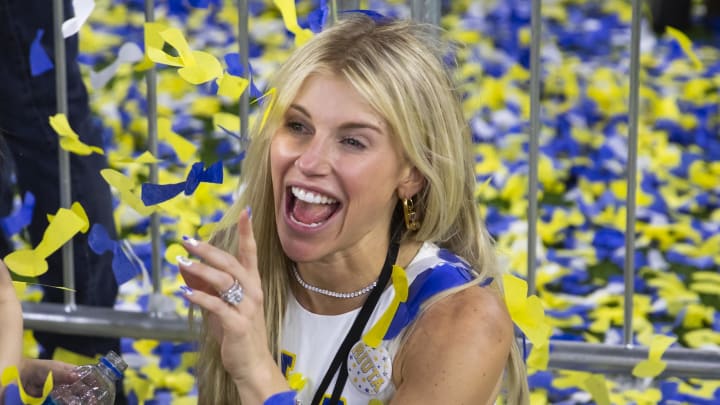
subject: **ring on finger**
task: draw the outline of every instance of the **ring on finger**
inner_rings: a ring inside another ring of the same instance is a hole
[[[234,306],[240,303],[244,297],[243,288],[239,283],[237,279],[234,279],[233,285],[223,292],[219,294],[220,298],[227,303]]]

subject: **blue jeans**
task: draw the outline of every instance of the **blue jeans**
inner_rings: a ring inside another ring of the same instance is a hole
[[[0,0],[0,155],[5,155],[0,174],[0,217],[9,213],[13,190],[23,195],[28,190],[37,198],[32,220],[27,230],[32,245],[37,246],[47,225],[46,215],[55,213],[59,207],[58,136],[49,125],[48,118],[57,112],[55,90],[55,69],[33,78],[30,73],[29,50],[38,28],[44,29],[42,45],[54,62],[52,10],[52,0]],[[100,223],[115,237],[111,191],[98,172],[108,166],[105,157],[100,155],[81,156],[70,154],[71,169],[72,201],[79,201],[86,211],[91,224]],[[89,249],[86,234],[79,234],[73,239],[77,304],[82,305],[112,307],[115,302],[118,288],[111,266],[112,256],[108,253],[99,257]],[[78,52],[78,35],[65,40],[66,48],[69,121],[84,143],[101,146],[102,128],[90,113],[87,93],[82,80],[77,60]],[[119,339],[68,335],[36,332],[35,336],[44,349],[42,357],[51,357],[57,346],[86,355],[104,354],[111,349],[119,353]],[[40,283],[58,286],[63,284],[61,250],[48,257],[49,271],[40,277]],[[59,303],[63,301],[63,291],[46,287],[42,301]],[[0,235],[0,257],[5,257],[11,247],[6,238]],[[73,15],[70,0],[64,0],[65,20]],[[15,190],[12,189],[11,171],[15,171]]]

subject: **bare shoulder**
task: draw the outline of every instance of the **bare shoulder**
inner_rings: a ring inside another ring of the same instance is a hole
[[[440,334],[443,339],[458,339],[461,343],[464,336],[469,336],[473,342],[484,335],[501,339],[512,336],[513,331],[512,322],[504,302],[499,292],[489,287],[472,286],[450,295],[439,300],[427,308],[418,322],[417,328],[428,329],[431,334]],[[439,328],[435,326],[442,326],[445,328]]]
[[[401,404],[419,400],[423,403],[483,404],[493,400],[506,363],[508,359],[513,336],[513,324],[500,293],[489,287],[472,286],[443,298],[427,307],[412,329],[398,357],[399,374],[394,377],[399,388],[392,404]]]

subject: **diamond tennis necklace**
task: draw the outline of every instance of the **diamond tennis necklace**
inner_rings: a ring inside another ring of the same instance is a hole
[[[374,289],[377,284],[377,280],[372,282],[371,284],[361,289],[352,292],[342,293],[320,288],[309,284],[302,279],[297,269],[293,265],[293,273],[295,278],[300,285],[304,288],[310,291],[327,296],[335,298],[346,299],[354,298],[368,293]]]

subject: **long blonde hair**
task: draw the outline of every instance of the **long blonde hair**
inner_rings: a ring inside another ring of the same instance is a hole
[[[473,147],[458,95],[442,57],[443,48],[436,28],[410,21],[379,21],[359,13],[352,14],[321,33],[295,52],[276,73],[270,83],[277,93],[264,126],[254,128],[242,173],[242,184],[246,189],[224,216],[210,242],[234,254],[237,244],[235,228],[239,214],[247,205],[252,209],[254,234],[257,242],[258,266],[262,282],[269,349],[278,356],[291,262],[282,249],[276,228],[269,157],[269,148],[273,136],[304,81],[310,74],[324,72],[343,76],[385,119],[388,127],[408,159],[425,176],[426,186],[414,197],[416,209],[423,216],[420,230],[402,235],[405,240],[431,241],[465,258],[479,274],[478,281],[493,276],[497,282],[490,287],[500,289],[500,272],[496,263],[493,242],[479,219],[474,198],[475,182]],[[204,329],[200,348],[198,370],[199,404],[238,404],[240,400],[232,380],[223,368],[218,345]],[[514,343],[506,371],[507,403],[522,404],[529,402],[524,367],[517,347]]]

